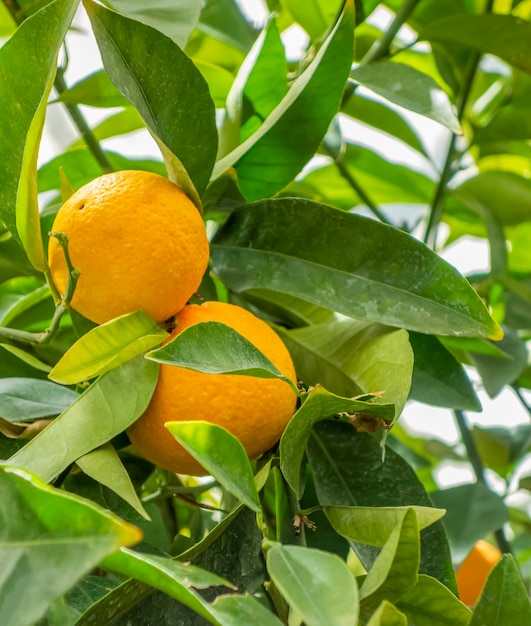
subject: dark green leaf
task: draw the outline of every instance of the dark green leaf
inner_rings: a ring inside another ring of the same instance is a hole
[[[86,0],[85,5],[93,26],[106,70],[118,89],[137,109],[151,132],[159,142],[172,180],[187,190],[194,198],[193,190],[187,182],[188,175],[199,194],[204,191],[214,163],[217,147],[217,135],[214,106],[206,82],[190,60],[173,41],[152,28],[108,10],[90,0]]]
[[[38,151],[44,118],[47,97],[51,89],[55,73],[57,55],[78,4],[78,0],[55,0],[24,22],[13,36],[0,50],[0,217],[12,234],[24,247],[33,265],[40,270],[46,269],[45,255],[41,237],[35,175]]]
[[[320,504],[356,506],[405,506],[409,505],[432,506],[432,502],[411,467],[388,446],[385,451],[385,460],[382,460],[382,449],[374,438],[364,433],[357,433],[350,425],[340,422],[327,421],[316,424],[308,443],[307,453],[312,469],[318,497]],[[437,522],[421,532],[421,551],[420,572],[428,574],[440,580],[451,589],[455,590],[455,578],[446,537],[441,522]],[[356,551],[368,571],[371,567],[375,557],[374,549],[355,544]]]
[[[51,382],[37,379],[16,377],[12,378],[0,378],[0,416],[9,421],[24,421],[53,416],[60,414],[79,397],[77,393],[69,389]]]
[[[42,616],[50,604],[76,583],[82,575],[94,568],[103,557],[115,551],[122,545],[132,545],[141,539],[140,531],[112,514],[85,500],[50,487],[21,469],[0,466],[0,514],[3,520],[0,530],[0,560],[2,564],[0,616],[0,623],[12,626],[31,626]]]
[[[263,288],[290,294],[350,316],[418,331],[438,334],[500,337],[501,331],[470,284],[451,266],[416,240],[399,230],[364,217],[339,211],[327,206],[300,199],[276,199],[243,206],[234,211],[227,222],[214,239],[211,252],[214,270],[229,287],[238,292],[254,288]]]
[[[251,24],[245,18],[235,0],[205,0],[204,5],[200,17],[199,29],[226,43],[246,53],[252,45],[255,38],[255,33]]]

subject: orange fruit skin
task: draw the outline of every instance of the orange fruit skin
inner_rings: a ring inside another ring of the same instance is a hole
[[[58,212],[53,225],[53,231],[66,233],[69,241],[68,248],[73,266],[81,271],[71,305],[75,310],[96,323],[103,323],[120,315],[142,309],[148,313],[158,322],[166,320],[182,308],[199,286],[208,263],[209,245],[203,220],[197,208],[179,187],[162,176],[150,172],[126,170],[100,176],[81,188],[66,201]],[[48,246],[48,259],[53,282],[63,296],[67,285],[68,272],[63,251],[53,235]]]
[[[462,602],[468,606],[474,606],[477,602],[480,596],[486,581],[492,569],[498,562],[502,555],[498,548],[483,540],[481,540],[476,543],[471,551],[458,569],[456,575],[456,579],[459,595]]]
[[[241,441],[250,459],[254,459],[272,447],[279,439],[295,408],[296,394],[287,383],[280,380],[237,375],[207,374],[171,365],[162,364],[158,382],[148,409],[126,432],[135,447],[143,456],[158,466],[177,473],[199,476],[207,473],[176,441],[164,425],[168,421],[203,420],[222,426]],[[269,358],[283,374],[296,382],[296,375],[289,352],[277,334],[263,321],[241,307],[211,300],[200,305],[188,305],[177,314],[177,327],[173,332],[171,338],[195,323],[210,321],[221,322],[233,328],[251,342]]]

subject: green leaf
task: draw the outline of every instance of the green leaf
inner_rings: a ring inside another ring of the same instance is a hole
[[[10,326],[16,318],[35,306],[39,304],[50,297],[50,292],[48,287],[39,279],[35,277],[19,276],[0,283],[0,322],[2,326]]]
[[[171,178],[197,200],[194,188],[199,195],[204,191],[214,163],[217,147],[217,133],[214,107],[206,82],[192,62],[171,39],[150,27],[110,11],[90,0],[86,0],[84,4],[91,20],[106,71],[119,90],[136,108],[161,148]]]
[[[481,595],[476,606],[469,626],[504,626],[509,624],[516,626],[525,626],[531,622],[531,605],[526,587],[523,582],[513,555],[505,554],[489,575]]]
[[[407,626],[407,617],[402,613],[392,604],[384,600],[373,614],[367,624],[367,626]]]
[[[246,19],[242,13],[238,3],[234,0],[205,0],[203,10],[201,11],[199,28],[202,32],[207,33],[213,37],[245,53],[249,50],[256,36],[252,26]]]
[[[11,358],[11,368],[8,367],[7,371],[7,375],[24,375],[31,376],[35,375],[35,370],[47,373],[51,370],[50,366],[40,360],[32,354],[16,346],[4,343],[0,343],[1,347],[12,355],[16,357],[15,363]],[[3,364],[9,360],[2,354]],[[29,365],[31,369],[24,367],[21,368],[22,363]],[[14,366],[14,370],[10,369]]]
[[[220,322],[200,322],[184,330],[168,343],[159,349],[149,352],[146,357],[154,361],[182,367],[210,374],[230,374],[261,377],[266,378],[278,378],[285,381],[297,391],[295,385],[287,376],[283,375],[269,359],[248,340],[232,328]]]
[[[337,556],[323,551],[297,546],[285,546],[274,543],[267,552],[267,567],[272,580],[290,605],[301,617],[308,626],[350,626],[357,621],[359,609],[358,591],[355,579],[343,560]]]
[[[376,62],[360,66],[351,72],[351,78],[356,82],[371,90],[377,94],[396,104],[442,124],[457,133],[461,134],[461,128],[453,107],[447,95],[431,77],[408,65],[392,62]]]
[[[231,493],[252,510],[260,512],[261,508],[252,470],[246,453],[239,440],[222,427],[203,421],[166,422],[165,426],[180,444],[213,476]]]
[[[401,598],[396,607],[407,616],[408,622],[411,626],[468,626],[471,614],[470,610],[446,587],[441,582],[429,576],[420,573],[416,587]]]
[[[0,50],[0,164],[0,219],[24,248],[34,267],[44,272],[47,266],[40,228],[36,181],[37,156],[45,115],[47,98],[54,80],[57,55],[78,4],[78,0],[55,0],[24,21],[13,36]]]
[[[501,331],[470,284],[451,266],[418,241],[399,230],[376,221],[306,200],[281,198],[243,206],[236,209],[214,239],[211,251],[213,269],[230,288],[237,292],[255,288],[263,288],[290,294],[349,316],[433,334],[500,338]]]
[[[92,450],[105,443],[123,431],[141,415],[147,407],[158,378],[158,366],[140,356],[108,372],[98,379],[64,412],[19,451],[9,459],[9,464],[24,468],[38,475],[45,481],[52,480],[71,463]]]
[[[293,356],[298,377],[308,385],[320,384],[334,393],[346,396],[359,395],[365,393],[382,392],[381,402],[395,405],[394,419],[401,413],[409,394],[413,364],[413,354],[409,344],[407,332],[372,323],[349,319],[343,319],[324,324],[316,324],[281,334]]]
[[[382,450],[378,442],[368,434],[357,432],[346,423],[334,421],[324,421],[315,425],[307,446],[307,455],[312,469],[318,500],[323,505],[367,506],[372,507],[417,505],[431,507],[432,502],[412,468],[388,446],[385,450],[385,459],[382,461]],[[422,531],[420,572],[436,577],[451,589],[456,589],[455,577],[446,536],[440,520]],[[353,544],[355,550],[368,572],[376,556],[375,549],[361,544]]]
[[[398,524],[394,527],[363,582],[360,591],[362,613],[377,607],[384,599],[394,603],[415,586],[418,576],[417,572],[420,559],[420,549],[419,530],[414,510],[406,508],[403,512]]]
[[[228,595],[218,596],[212,605],[212,611],[222,625],[227,626],[240,626],[244,624],[256,624],[262,626],[282,626],[282,622],[259,601],[254,597],[250,595],[235,595]]]
[[[353,12],[352,1],[348,0],[336,25],[304,72],[294,81],[286,95],[257,131],[234,150],[218,162],[214,171],[215,179],[231,166],[235,166],[243,195],[249,200],[255,200],[273,195],[293,180],[317,149],[339,107],[340,100],[351,63],[353,46]]]
[[[77,104],[82,104],[95,107],[121,107],[128,106],[129,102],[123,97],[111,81],[105,70],[98,70],[80,80],[69,88],[60,93],[57,100],[62,103]]]
[[[77,341],[62,357],[49,374],[49,378],[63,384],[72,384],[84,381],[100,375],[114,368],[157,345],[161,343],[168,335],[145,311],[137,311],[132,313],[121,316],[90,330]]]
[[[143,517],[149,520],[149,516],[142,505],[129,476],[121,460],[113,446],[109,444],[105,444],[77,459],[76,463],[83,472],[101,484],[109,488],[129,504]]]
[[[102,558],[116,550],[121,546],[134,544],[141,539],[140,531],[114,515],[85,500],[50,487],[21,469],[0,466],[0,488],[2,495],[0,502],[0,515],[3,521],[0,530],[0,560],[2,564],[2,575],[0,579],[0,623],[16,626],[31,626],[42,616],[50,604],[69,589],[85,574],[94,568]]]
[[[341,7],[341,0],[286,0],[285,5],[295,20],[310,36],[312,40],[316,40],[320,38],[330,26]]]
[[[119,13],[143,23],[165,34],[182,48],[186,45],[189,36],[198,23],[202,2],[198,0],[151,0],[148,5],[142,0],[111,0],[106,3]]]
[[[440,41],[447,43],[467,46],[480,52],[496,55],[516,67],[526,72],[531,72],[531,61],[528,48],[531,37],[531,22],[513,16],[488,13],[475,15],[456,15],[433,21],[424,27],[419,34],[419,40]]]
[[[280,440],[281,469],[286,481],[300,498],[303,487],[300,483],[300,470],[306,445],[314,424],[338,414],[345,414],[354,415],[358,412],[391,421],[394,415],[394,405],[372,403],[356,399],[339,397],[329,392],[320,385],[310,390],[301,406],[289,422]]]
[[[414,333],[409,333],[409,339],[415,356],[410,398],[431,405],[471,411],[481,411],[481,405],[473,387],[463,367],[436,337]]]
[[[331,524],[338,533],[350,540],[378,547],[382,547],[388,540],[395,528],[401,524],[406,511],[410,509],[415,512],[419,529],[422,530],[442,518],[445,514],[445,510],[428,507],[415,506],[389,507],[358,507],[325,505],[323,509]]]
[[[508,510],[502,498],[491,491],[483,483],[474,483],[454,487],[434,492],[430,494],[436,507],[445,508],[447,512],[443,522],[452,551],[453,558],[457,563],[463,560],[478,540],[500,528],[508,521]]]
[[[58,415],[79,398],[79,394],[69,389],[50,382],[33,378],[12,377],[0,378],[0,414],[3,419],[10,421],[25,421]]]

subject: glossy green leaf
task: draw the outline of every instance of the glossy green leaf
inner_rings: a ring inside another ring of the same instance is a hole
[[[101,484],[109,488],[129,504],[143,517],[149,520],[149,516],[142,505],[133,485],[130,477],[115,449],[109,444],[105,444],[77,459],[76,463],[83,472]]]
[[[64,412],[19,451],[8,460],[11,465],[21,467],[36,474],[46,481],[52,480],[71,463],[92,450],[105,443],[123,431],[141,415],[147,407],[158,378],[158,366],[140,356],[106,373],[95,382]]]
[[[150,131],[159,142],[172,180],[178,183],[194,197],[194,190],[187,181],[189,176],[198,194],[202,193],[207,183],[214,163],[217,147],[217,135],[214,106],[205,81],[192,62],[173,41],[152,28],[108,10],[90,0],[86,0],[85,5],[93,26],[106,70],[119,91],[132,103],[141,115]]]
[[[54,416],[60,414],[78,398],[79,394],[69,389],[50,382],[33,378],[12,377],[0,378],[0,416],[5,420],[22,422],[35,419]]]
[[[245,299],[267,313],[274,319],[278,319],[289,327],[295,327],[306,326],[312,324],[318,324],[331,321],[337,317],[334,314],[330,309],[318,306],[291,295],[265,290],[252,290],[245,293]],[[282,333],[280,328],[277,325],[276,330],[286,339],[286,333]]]
[[[316,324],[282,334],[293,357],[298,377],[308,385],[322,384],[326,389],[338,394],[348,396],[377,392],[382,393],[381,403],[395,405],[395,419],[401,413],[409,394],[413,364],[413,354],[408,341],[408,334],[403,330],[398,330],[378,324],[349,319],[343,319],[324,324]]]
[[[491,491],[481,483],[473,483],[454,487],[434,492],[430,494],[435,506],[446,509],[447,513],[443,521],[454,559],[457,563],[463,560],[478,540],[500,528],[508,521],[508,510],[502,498]]]
[[[50,297],[50,292],[47,286],[39,279],[35,277],[23,276],[19,276],[0,283],[0,323],[4,326],[9,326],[20,315]]]
[[[318,499],[322,505],[366,506],[370,507],[419,505],[429,507],[434,506],[411,466],[388,446],[382,461],[382,450],[378,442],[368,434],[357,432],[346,423],[334,421],[324,421],[314,425],[312,434],[308,442],[307,453],[312,470]],[[455,589],[455,578],[447,539],[440,520],[422,531],[420,572],[436,577],[451,589]],[[368,572],[376,556],[374,548],[357,544],[353,545]]]
[[[221,426],[198,420],[199,421],[166,422],[165,426],[180,444],[213,476],[231,493],[247,506],[258,513],[261,509],[252,471],[246,452],[238,439]]]
[[[377,94],[398,105],[415,112],[446,126],[456,133],[461,133],[460,125],[448,96],[430,76],[402,63],[379,62],[361,65],[351,72],[351,78],[356,82],[371,90]]]
[[[238,3],[234,0],[205,0],[203,10],[201,11],[199,27],[200,30],[240,50],[245,53],[249,50],[255,38],[256,34],[252,26],[246,19],[242,13]]]
[[[339,107],[340,100],[351,63],[353,44],[353,12],[352,1],[348,0],[335,27],[304,71],[292,84],[287,94],[264,122],[260,128],[238,147],[218,162],[214,171],[215,178],[233,165],[236,169],[242,194],[250,201],[270,196],[279,191],[295,178],[317,149]]]
[[[402,523],[405,514],[409,509],[413,510],[417,518],[418,528],[422,530],[442,518],[445,514],[445,510],[428,507],[413,506],[391,507],[354,507],[325,505],[323,509],[335,530],[340,534],[350,540],[378,547],[382,547],[388,540],[394,529]]]
[[[374,416],[376,420],[375,428],[379,426],[378,418],[391,421],[394,415],[394,405],[374,403],[355,399],[336,396],[319,385],[309,391],[302,405],[294,415],[285,429],[280,441],[281,470],[286,480],[296,494],[300,495],[303,487],[300,483],[300,469],[308,439],[315,423],[333,416],[342,414],[356,417],[356,413]]]
[[[509,15],[505,15],[485,13],[474,15],[456,15],[433,21],[425,26],[419,33],[419,40],[439,41],[470,47],[484,53],[488,53],[498,56],[509,63],[526,72],[531,72],[531,61],[528,47],[531,36],[531,22]]]
[[[261,377],[266,378],[278,378],[294,386],[291,380],[279,372],[275,365],[259,350],[248,340],[232,328],[223,323],[211,321],[197,323],[181,332],[170,342],[162,347],[147,354],[147,358],[154,361],[182,367],[211,374],[230,374]]]
[[[62,357],[49,374],[49,378],[63,384],[71,384],[88,380],[102,374],[143,353],[164,341],[169,336],[145,311],[137,311],[132,313],[121,316],[94,328],[81,337]]]
[[[10,467],[0,467],[0,488],[2,495],[0,502],[0,514],[3,520],[0,530],[0,559],[2,563],[2,574],[0,578],[0,622],[10,626],[31,626],[41,617],[52,602],[64,593],[84,575],[94,568],[102,558],[116,550],[121,546],[137,543],[141,538],[140,531],[114,515],[85,500],[50,487],[23,470]]]
[[[367,626],[407,626],[407,617],[402,613],[392,604],[385,600],[384,600],[373,614],[367,624]]]
[[[350,626],[357,621],[359,608],[358,591],[355,579],[343,560],[337,556],[323,551],[297,546],[285,546],[274,543],[267,552],[267,567],[271,578],[289,604],[301,617],[308,626]]]
[[[410,398],[431,405],[471,411],[481,411],[481,405],[473,387],[463,367],[436,337],[414,333],[409,333],[409,339],[414,352],[415,358]]]
[[[142,119],[135,108],[129,106],[121,111],[104,119],[101,123],[92,128],[93,136],[100,142],[111,137],[115,137],[146,128]],[[69,151],[82,149],[85,147],[84,140],[81,138],[69,146]],[[166,168],[161,164],[158,169],[164,173]]]
[[[286,0],[285,4],[291,14],[296,21],[310,36],[312,40],[319,39],[333,23],[334,19],[341,7],[341,0]]]
[[[57,100],[60,102],[72,104],[82,104],[95,107],[121,107],[128,106],[129,102],[120,93],[111,81],[105,70],[98,70],[80,80],[64,91],[60,93]]]
[[[111,0],[106,3],[121,14],[143,23],[165,34],[181,47],[185,46],[189,36],[198,23],[201,7],[201,0],[151,0],[148,5],[142,0]]]
[[[418,577],[417,573],[420,559],[420,548],[419,531],[415,512],[411,509],[405,509],[399,522],[393,529],[375,560],[360,589],[360,596],[362,604],[362,612],[377,607],[384,599],[394,603],[415,586]]]
[[[407,616],[409,626],[465,626],[469,624],[471,612],[452,592],[439,581],[432,577],[424,574],[420,574],[415,588],[401,598],[396,607]]]
[[[516,626],[524,626],[531,622],[531,606],[527,589],[522,579],[513,555],[505,554],[489,575],[482,593],[475,608],[472,618],[468,626],[502,626],[510,624]]]
[[[23,371],[14,370],[16,371],[7,370],[7,375],[21,375],[25,374],[31,376],[36,374],[35,370],[47,373],[51,370],[50,366],[40,360],[32,354],[14,345],[4,343],[0,343],[0,347],[1,347],[12,355],[15,356],[18,361],[18,368],[24,363],[28,365],[32,368],[28,372],[28,368],[22,367]],[[5,354],[2,354],[3,364],[7,360]]]
[[[0,218],[16,239],[23,245],[28,257],[36,268],[42,271],[46,269],[46,259],[41,236],[36,183],[37,156],[44,119],[47,98],[54,81],[57,55],[78,4],[78,0],[55,0],[23,22],[9,41],[0,50],[0,164]]]
[[[501,331],[470,284],[451,266],[416,240],[399,230],[367,218],[339,211],[327,206],[300,199],[285,198],[260,202],[236,209],[214,239],[211,251],[213,269],[230,288],[238,292],[254,288],[263,288],[290,294],[350,316],[433,334],[500,338]]]

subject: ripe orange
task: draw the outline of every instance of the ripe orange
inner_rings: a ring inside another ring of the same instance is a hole
[[[138,451],[153,463],[176,473],[195,475],[205,475],[205,471],[176,441],[164,425],[168,421],[204,420],[224,427],[240,440],[252,460],[273,446],[279,439],[295,408],[296,395],[287,383],[279,380],[237,375],[207,374],[175,366],[162,364],[159,380],[150,404],[144,415],[127,430],[130,439]],[[187,305],[177,316],[177,326],[172,334],[172,338],[186,328],[199,322],[216,321],[230,326],[251,342],[269,358],[281,372],[295,381],[296,375],[289,352],[277,334],[263,321],[239,306],[212,301],[197,305]]]
[[[179,187],[162,176],[149,172],[133,170],[106,174],[92,181],[73,194],[59,210],[53,225],[53,231],[66,233],[69,240],[69,251],[73,266],[81,271],[71,305],[77,311],[94,322],[103,323],[117,316],[140,309],[146,311],[158,322],[164,321],[180,310],[198,287],[208,263],[209,247],[203,220],[195,205]],[[54,284],[63,296],[67,285],[68,272],[63,251],[55,238],[51,236],[48,251],[49,264]]]
[[[456,574],[456,580],[460,598],[462,602],[468,606],[474,606],[477,602],[487,579],[491,571],[500,559],[502,555],[499,549],[484,540],[480,540],[475,544],[473,548],[459,568]]]

